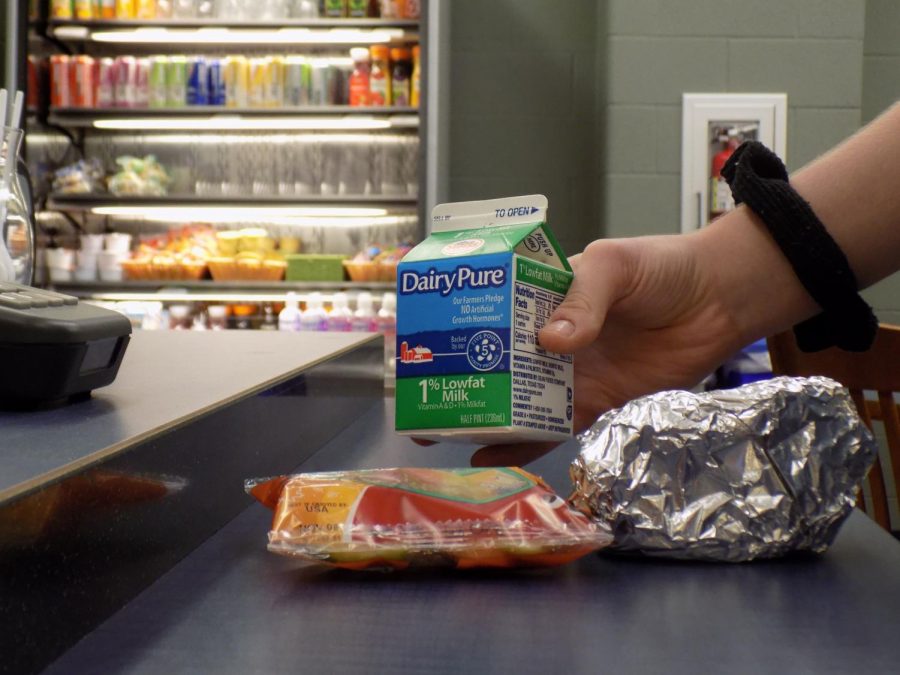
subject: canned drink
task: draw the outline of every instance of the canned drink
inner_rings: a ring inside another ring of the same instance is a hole
[[[284,73],[284,97],[285,105],[292,106],[299,106],[308,104],[309,100],[310,74],[310,67],[305,57],[293,56],[285,58]]]
[[[136,0],[115,0],[115,5],[116,19],[136,19]]]
[[[74,14],[75,18],[84,20],[85,19],[90,19],[99,18],[94,15],[92,0],[74,0]]]
[[[86,108],[94,107],[95,74],[95,60],[89,56],[80,55],[73,58],[74,78],[74,88],[72,92],[72,100],[71,104],[73,107]]]
[[[232,108],[246,108],[249,104],[248,97],[250,85],[250,65],[248,59],[243,56],[231,56],[225,59],[224,70],[224,75],[226,106]]]
[[[167,75],[169,59],[164,56],[154,56],[150,58],[148,82],[149,95],[148,102],[150,108],[165,108],[168,104],[168,92]]]
[[[137,59],[132,56],[120,56],[115,58],[115,73],[116,77],[115,96],[115,103],[117,107],[121,107],[130,108],[137,107],[137,74],[138,68]]]
[[[157,18],[157,13],[156,0],[136,0],[135,15],[139,19],[153,19]]]
[[[187,64],[187,95],[186,102],[188,106],[198,106],[209,105],[208,75],[207,62],[206,58],[201,56],[188,57]]]
[[[95,99],[95,105],[99,108],[106,108],[116,106],[116,86],[117,78],[115,62],[113,58],[109,57],[103,57],[97,61],[97,75],[96,79],[97,87]]]
[[[224,76],[224,64],[222,59],[216,58],[211,58],[207,60],[207,70],[208,82],[207,84],[209,105],[222,106],[226,105],[226,88]]]
[[[309,101],[310,105],[327,105],[329,100],[329,91],[328,76],[329,64],[321,62],[314,62],[311,67],[311,79]]]
[[[63,108],[71,106],[71,102],[70,77],[69,72],[71,58],[66,55],[52,55],[50,59],[51,104],[51,106]]]
[[[142,108],[148,107],[149,101],[149,80],[150,60],[147,58],[137,58],[136,68],[135,107]]]
[[[166,78],[167,86],[167,105],[174,108],[185,107],[187,100],[187,59],[183,56],[172,56],[168,58]]]
[[[58,19],[72,19],[74,15],[72,0],[52,0],[50,8],[50,17]]]
[[[265,107],[282,107],[284,103],[284,58],[279,56],[268,57],[268,63],[266,84]]]
[[[267,93],[268,62],[266,58],[252,58],[249,63],[249,79],[248,102],[248,107],[264,107],[266,103]]]
[[[100,0],[100,7],[99,18],[106,20],[116,18],[116,0]]]
[[[337,65],[333,65],[329,70],[329,102],[334,105],[343,105],[348,104],[349,100],[348,96],[349,92],[349,81],[352,71],[351,67]]]

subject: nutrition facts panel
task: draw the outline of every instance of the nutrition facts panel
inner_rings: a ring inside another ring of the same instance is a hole
[[[561,302],[564,296],[532,285],[517,282],[515,288],[514,337],[514,350],[543,356],[548,353],[538,343],[538,334],[556,308]],[[571,364],[572,359],[571,355],[551,354],[550,358]]]
[[[512,368],[513,417],[547,428],[558,430],[566,424],[567,408],[571,403],[571,391],[565,386],[572,367],[572,356],[546,352],[538,343],[538,334],[554,310],[563,300],[564,295],[518,281],[514,288],[514,310]]]

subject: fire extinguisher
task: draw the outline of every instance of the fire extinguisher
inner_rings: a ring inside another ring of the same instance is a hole
[[[710,198],[709,221],[734,208],[734,202],[730,188],[721,173],[723,167],[739,145],[739,139],[735,129],[722,130],[724,133],[717,138],[722,144],[722,149],[712,157],[710,179]]]

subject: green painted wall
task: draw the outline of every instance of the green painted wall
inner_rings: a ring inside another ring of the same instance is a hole
[[[595,0],[451,0],[451,76],[449,189],[452,201],[544,192],[549,197],[551,222],[566,252],[575,253],[598,234],[597,220],[591,217],[596,181],[594,174],[594,134],[598,75],[595,70],[598,6]]]
[[[863,122],[869,121],[900,98],[900,3],[895,0],[867,0],[864,49],[862,116]],[[864,295],[875,308],[880,320],[900,326],[900,274],[896,274],[867,290]]]

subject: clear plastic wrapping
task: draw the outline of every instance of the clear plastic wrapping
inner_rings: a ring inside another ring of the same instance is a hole
[[[612,539],[607,526],[593,521],[572,508],[537,477],[517,468],[471,469],[400,468],[296,475],[246,482],[246,490],[274,511],[268,546],[272,552],[351,569],[397,569],[438,566],[464,568],[491,567],[548,566],[566,563],[607,545]]]

